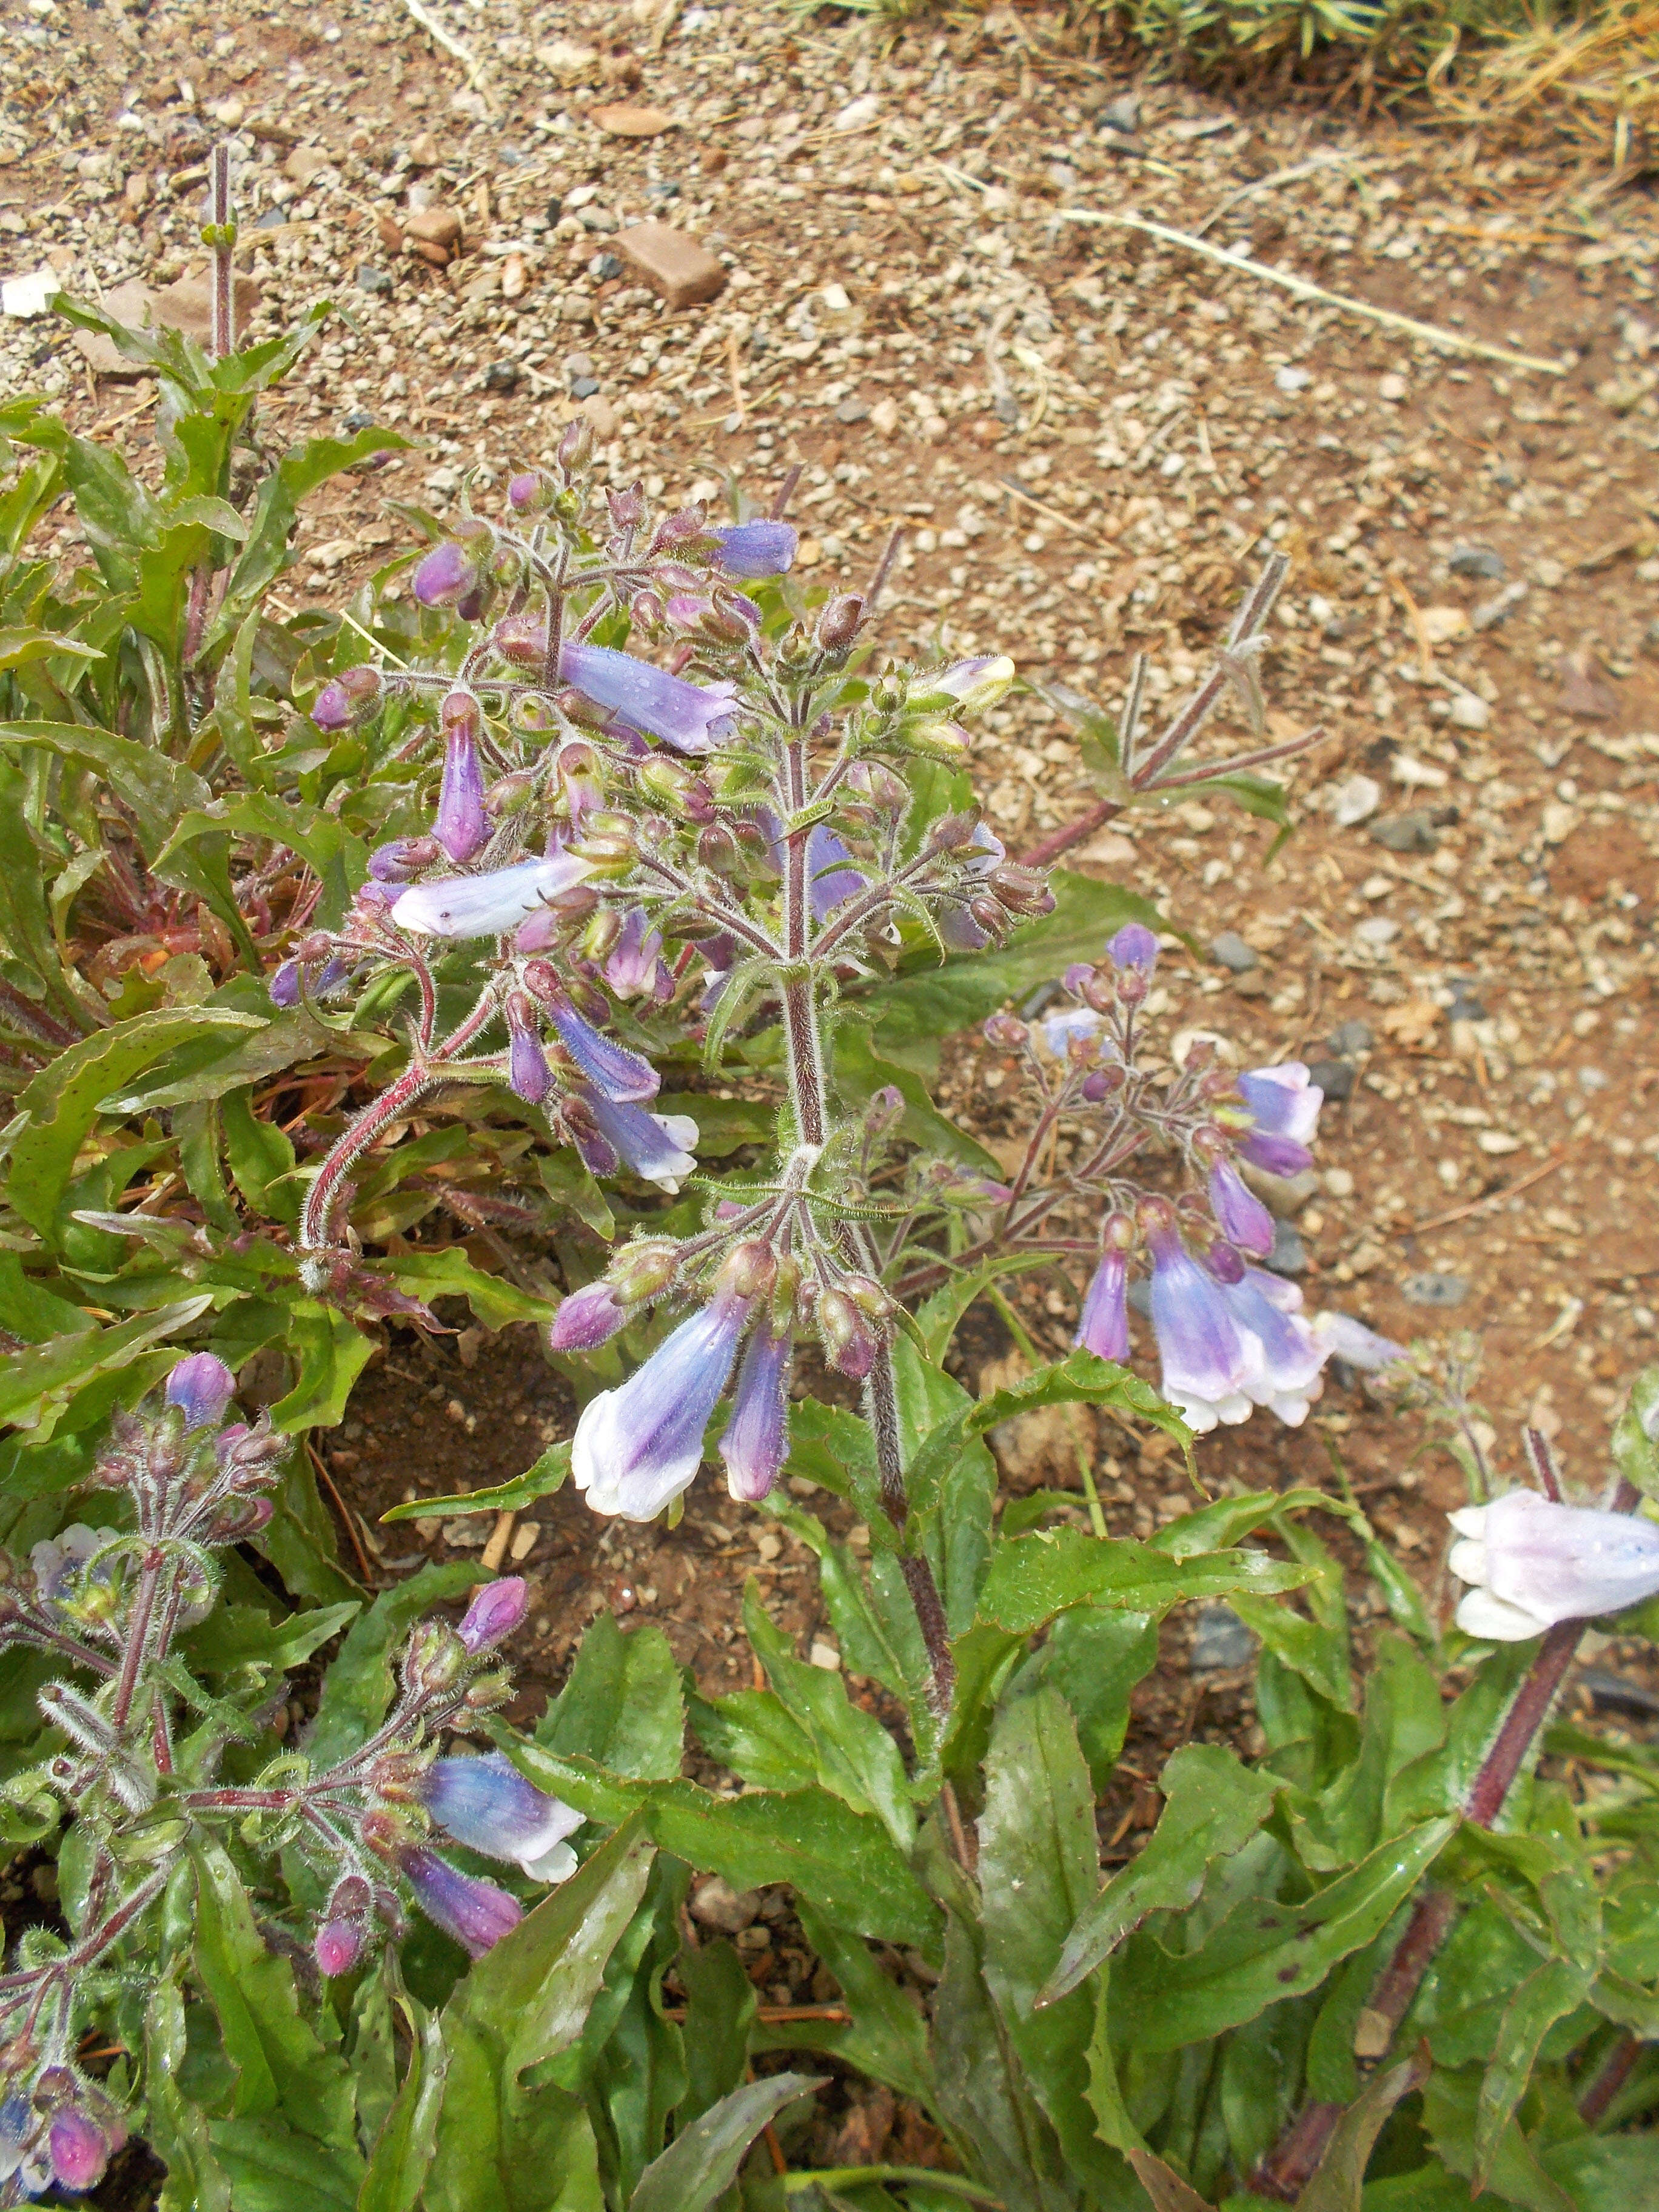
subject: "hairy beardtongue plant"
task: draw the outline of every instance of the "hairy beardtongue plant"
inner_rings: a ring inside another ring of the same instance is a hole
[[[717,526],[696,506],[653,521],[638,488],[593,492],[586,424],[566,432],[556,471],[511,477],[501,520],[472,515],[415,569],[415,599],[459,617],[444,669],[354,666],[324,687],[312,714],[331,731],[393,714],[405,754],[428,753],[437,778],[428,827],[381,844],[342,929],[306,937],[271,983],[279,1004],[402,976],[417,993],[408,1067],[343,1132],[312,1181],[300,1224],[307,1282],[321,1296],[352,1273],[344,1224],[355,1164],[426,1095],[457,1080],[507,1086],[598,1176],[625,1170],[673,1194],[695,1175],[696,1121],[652,1110],[662,1079],[648,1055],[611,1033],[631,1002],[641,1041],[699,1040],[708,1066],[744,1036],[776,1024],[788,1093],[769,1173],[695,1182],[708,1199],[692,1234],[635,1236],[552,1322],[555,1352],[592,1352],[649,1309],[692,1309],[626,1382],[589,1400],[574,1437],[570,1470],[596,1511],[648,1520],[694,1479],[717,1403],[732,1393],[716,1448],[735,1498],[764,1498],[787,1456],[792,1346],[810,1334],[832,1371],[863,1386],[887,1515],[902,1531],[907,1513],[892,1357],[911,1297],[946,1279],[1048,1256],[1092,1270],[1077,1342],[1105,1360],[1126,1356],[1130,1265],[1144,1253],[1166,1396],[1199,1431],[1268,1405],[1289,1422],[1304,1418],[1336,1337],[1302,1316],[1297,1289],[1256,1264],[1273,1253],[1273,1217],[1240,1172],[1290,1176],[1307,1167],[1322,1096],[1298,1062],[1231,1077],[1204,1039],[1171,1076],[1144,1018],[1158,940],[1139,920],[1064,976],[1068,1011],[988,1023],[991,1043],[1023,1053],[1039,1103],[1024,1162],[1009,1183],[907,1148],[906,1099],[884,1085],[854,1115],[837,1095],[835,1033],[850,994],[869,994],[907,951],[985,952],[1055,904],[1042,872],[1011,860],[954,775],[969,749],[965,721],[1007,691],[1013,664],[991,656],[923,671],[873,664],[862,643],[867,601],[842,594],[810,617],[742,591],[788,570],[796,534],[779,516]],[[1253,592],[1211,684],[1121,781],[1126,798],[1193,782],[1179,756],[1229,681],[1255,701],[1252,659],[1283,566]],[[904,1557],[943,1701],[951,1668],[927,1561]],[[1173,1195],[1137,1180],[1155,1157],[1175,1170]],[[446,1028],[440,1008],[464,976],[469,1004]],[[1071,1164],[1044,1174],[1063,1132]],[[1133,762],[1133,702],[1121,753]]]

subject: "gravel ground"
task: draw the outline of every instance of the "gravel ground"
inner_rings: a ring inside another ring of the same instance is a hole
[[[592,418],[613,481],[763,502],[797,463],[803,565],[815,581],[866,576],[896,520],[908,529],[884,620],[896,650],[1009,649],[1023,668],[1115,706],[1138,653],[1155,702],[1188,688],[1270,544],[1293,561],[1263,665],[1274,734],[1328,733],[1293,777],[1295,836],[1270,860],[1271,831],[1218,802],[1110,825],[1073,859],[1157,893],[1200,951],[1167,956],[1153,1006],[1231,1037],[1247,1063],[1298,1054],[1327,1063],[1327,1141],[1282,1241],[1308,1291],[1397,1335],[1477,1330],[1499,1463],[1518,1473],[1517,1423],[1531,1418],[1592,1486],[1629,1376],[1656,1353],[1654,901],[1659,881],[1659,313],[1653,177],[1628,183],[1306,104],[1241,107],[1054,49],[1042,18],[1001,12],[950,33],[750,6],[452,6],[441,20],[483,64],[474,77],[395,5],[240,6],[236,12],[33,0],[8,15],[0,155],[0,266],[13,277],[48,266],[82,293],[189,274],[206,147],[232,132],[259,329],[328,293],[339,310],[276,416],[289,433],[372,417],[419,441],[383,474],[334,487],[306,520],[295,601],[331,604],[411,538],[392,500],[453,514],[465,476],[544,455],[578,408]],[[732,1577],[754,1569],[803,1634],[816,1625],[799,1557],[711,1493],[678,1532],[594,1533],[578,1500],[550,1500],[529,1564],[544,1589],[539,1673],[555,1679],[580,1619],[607,1601],[678,1620],[683,1656],[729,1687]],[[368,1508],[516,1473],[568,1410],[524,1337],[487,1346],[471,1371],[441,1346],[423,1397],[378,1365],[334,1454],[337,1480]],[[1015,847],[1035,844],[1094,796],[1066,728],[1030,697],[995,714],[978,763],[992,820]],[[1403,1473],[1407,1442],[1378,1411],[1333,1389],[1324,1419],[1384,1524],[1433,1580],[1454,1483],[1442,1468]],[[142,459],[151,453],[147,385],[100,377],[47,319],[0,320],[3,374]],[[1431,346],[1123,228],[1067,216],[1133,212],[1486,345],[1562,363],[1559,375]],[[637,222],[665,222],[725,270],[718,297],[676,312],[659,301],[623,250]],[[1114,1525],[1144,1528],[1182,1503],[1177,1467],[1115,1432],[1100,1440]],[[1262,1419],[1206,1448],[1209,1478],[1321,1476],[1323,1438]],[[944,1099],[995,1144],[1010,1065],[971,1042],[949,1060]],[[1182,1677],[1148,1691],[1147,1741],[1238,1725],[1232,1692],[1200,1711]],[[1028,1428],[1002,1443],[1011,1483],[1054,1478],[1055,1434]],[[1073,1301],[1039,1283],[1021,1293],[1024,1323],[1046,1347],[1067,1339]],[[969,1380],[1009,1350],[994,1328],[967,1359]]]

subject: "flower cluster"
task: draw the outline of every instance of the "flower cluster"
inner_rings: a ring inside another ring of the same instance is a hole
[[[96,1984],[98,1961],[159,1898],[194,1838],[216,1823],[237,1825],[245,1843],[295,1851],[321,1878],[328,1896],[314,1928],[313,1958],[325,1976],[354,1972],[381,1929],[404,1927],[406,1899],[476,1957],[513,1929],[522,1908],[509,1892],[457,1866],[434,1845],[446,1841],[517,1866],[530,1881],[559,1882],[576,1868],[568,1838],[582,1817],[525,1780],[501,1753],[445,1753],[444,1735],[469,1732],[510,1692],[495,1654],[526,1612],[526,1585],[512,1577],[482,1585],[457,1626],[429,1618],[410,1632],[393,1709],[365,1743],[325,1768],[284,1751],[247,1785],[221,1784],[214,1772],[227,1741],[260,1732],[190,1683],[178,1638],[211,1613],[222,1577],[214,1553],[264,1528],[286,1444],[269,1425],[228,1419],[234,1378],[216,1356],[203,1352],[176,1364],[159,1401],[118,1416],[92,1480],[130,1500],[130,1531],[76,1523],[33,1547],[28,1569],[0,1556],[0,1643],[27,1643],[68,1662],[82,1679],[49,1681],[37,1702],[65,1747],[6,1784],[9,1802],[81,1818],[92,1841],[79,1936],[68,1947],[37,1930],[22,1938],[20,1966],[0,1981],[0,2204],[94,2186],[126,2131],[118,2104],[77,2064],[78,2028]],[[174,1734],[181,1709],[216,1717],[183,1739]],[[142,1833],[130,1851],[118,1840],[136,1823]]]
[[[303,934],[270,981],[278,1004],[361,986],[393,969],[413,975],[420,993],[413,1064],[401,1090],[358,1116],[315,1178],[301,1224],[312,1288],[327,1294],[326,1249],[341,1246],[349,1167],[394,1114],[441,1081],[500,1082],[597,1176],[625,1172],[673,1194],[693,1168],[697,1131],[690,1118],[652,1110],[660,1079],[647,1058],[611,1032],[627,1019],[656,1018],[691,1036],[724,1034],[800,963],[852,976],[892,937],[895,909],[921,919],[940,943],[983,947],[1053,902],[1040,876],[1015,864],[971,813],[939,818],[917,848],[907,836],[911,791],[879,755],[960,758],[969,742],[960,719],[995,702],[1013,679],[1012,662],[987,657],[854,684],[848,671],[866,618],[864,600],[843,595],[771,643],[757,603],[735,587],[783,576],[797,549],[793,526],[775,519],[718,526],[696,505],[652,522],[638,489],[611,492],[592,516],[582,426],[567,435],[557,473],[514,476],[502,521],[471,516],[415,570],[416,600],[477,625],[457,671],[348,669],[323,687],[312,714],[325,730],[396,720],[399,759],[432,751],[426,818],[381,843],[340,927]],[[465,958],[481,984],[472,1010],[443,1037],[437,1028],[440,977]],[[792,733],[828,734],[840,708],[840,741],[815,793],[801,789]],[[619,623],[655,660],[593,639],[605,623]]]
[[[1322,1369],[1334,1350],[1362,1367],[1385,1365],[1400,1350],[1343,1316],[1304,1317],[1300,1288],[1265,1266],[1275,1249],[1275,1216],[1249,1182],[1293,1176],[1310,1167],[1322,1094],[1299,1061],[1230,1075],[1208,1040],[1196,1040],[1174,1077],[1146,1061],[1146,1006],[1158,954],[1158,939],[1141,923],[1127,923],[1112,939],[1101,965],[1076,964],[1065,975],[1063,989],[1073,1002],[1030,1024],[1004,1013],[986,1024],[989,1042],[1022,1054],[1042,1103],[1026,1166],[1018,1176],[1004,1220],[1007,1237],[1036,1235],[1068,1196],[1100,1206],[1097,1258],[1084,1297],[1076,1343],[1105,1359],[1121,1361],[1130,1353],[1129,1290],[1138,1253],[1151,1267],[1147,1304],[1161,1361],[1163,1393],[1200,1433],[1267,1407],[1291,1425],[1301,1422],[1322,1389]],[[1036,1151],[1062,1127],[1074,1138],[1073,1162],[1065,1176],[1034,1190],[1029,1172]],[[1182,1186],[1173,1199],[1137,1180],[1149,1147],[1174,1155]]]

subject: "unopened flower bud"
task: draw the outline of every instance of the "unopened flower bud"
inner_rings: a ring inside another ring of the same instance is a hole
[[[51,2121],[46,2144],[53,2178],[60,2187],[76,2193],[94,2187],[103,2175],[112,2148],[108,2136],[88,2112],[73,2105],[57,2112]]]
[[[528,1607],[528,1592],[523,1578],[506,1576],[483,1586],[476,1591],[456,1633],[465,1650],[473,1655],[493,1649],[520,1626]]]
[[[826,653],[846,652],[857,640],[865,610],[865,600],[860,594],[848,593],[830,599],[821,610],[817,620],[816,639],[818,647]]]
[[[165,1392],[166,1404],[181,1410],[186,1431],[219,1424],[235,1389],[234,1377],[228,1367],[213,1353],[204,1352],[188,1356],[175,1365],[168,1377]]]
[[[991,889],[1010,912],[1027,917],[1053,913],[1056,901],[1043,872],[1007,861],[994,869],[988,879]]]
[[[352,726],[371,716],[379,703],[384,684],[380,671],[366,664],[343,671],[323,687],[313,706],[311,718],[319,728],[332,732]]]
[[[817,1322],[827,1358],[835,1370],[851,1379],[862,1380],[869,1374],[879,1347],[877,1332],[854,1299],[840,1288],[823,1290],[817,1303]]]
[[[431,609],[459,605],[478,590],[481,562],[490,549],[491,534],[486,524],[475,522],[458,531],[458,539],[438,545],[417,565],[411,585],[412,594],[420,605]]]
[[[1013,1051],[1020,1049],[1026,1044],[1029,1036],[1027,1025],[1011,1014],[1002,1012],[989,1018],[983,1025],[983,1034],[988,1042],[999,1050]]]
[[[401,884],[410,881],[421,871],[436,862],[442,849],[434,836],[426,836],[398,839],[377,848],[368,857],[369,877],[380,884]]]
[[[642,486],[637,483],[628,487],[606,490],[606,501],[613,528],[619,532],[635,530],[646,520],[648,509]]]
[[[672,1285],[679,1265],[679,1245],[666,1238],[641,1238],[624,1247],[611,1261],[605,1277],[621,1304],[632,1306],[654,1297]]]
[[[583,413],[573,418],[562,434],[557,450],[557,460],[561,468],[568,476],[586,467],[591,460],[594,447],[594,430],[591,419]]]
[[[1122,926],[1111,939],[1106,948],[1108,956],[1118,969],[1136,971],[1148,977],[1156,965],[1158,954],[1158,943],[1152,931],[1139,922],[1130,922]]]
[[[904,742],[913,749],[925,752],[931,757],[952,763],[967,758],[970,744],[969,732],[955,721],[932,718],[908,725],[903,731]]]
[[[489,642],[495,653],[513,665],[537,670],[544,666],[549,645],[545,619],[533,614],[520,612],[501,617],[492,628]]]
[[[488,840],[490,829],[484,812],[482,770],[478,749],[483,719],[477,701],[469,691],[458,688],[446,696],[440,712],[446,752],[434,834],[453,861],[464,862],[472,857]]]
[[[699,832],[697,841],[697,859],[702,866],[715,876],[729,878],[742,874],[742,862],[739,848],[732,830],[722,823],[714,822],[704,825]]]
[[[517,473],[509,478],[507,489],[508,504],[515,516],[523,519],[532,519],[547,512],[551,507],[557,488],[542,471],[533,470]]]
[[[429,1692],[450,1687],[462,1678],[466,1667],[467,1648],[447,1624],[433,1618],[419,1621],[410,1632],[403,1658],[402,1673],[405,1687],[412,1692]]]
[[[771,1247],[761,1239],[750,1239],[734,1247],[720,1270],[720,1283],[742,1298],[768,1296],[775,1278],[776,1261]]]
[[[521,811],[535,793],[535,778],[528,770],[511,771],[495,780],[483,793],[483,803],[486,812],[494,820]]]

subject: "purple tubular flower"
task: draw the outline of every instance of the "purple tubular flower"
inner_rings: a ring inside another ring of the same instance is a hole
[[[1324,1095],[1322,1088],[1310,1083],[1308,1066],[1298,1060],[1246,1072],[1237,1079],[1237,1088],[1261,1133],[1286,1137],[1305,1146],[1315,1135]]]
[[[733,713],[732,684],[699,687],[621,651],[573,642],[562,646],[560,662],[562,678],[596,704],[611,711],[635,729],[663,740],[684,754],[701,755],[711,751],[727,735]]]
[[[531,860],[481,875],[447,878],[416,884],[402,893],[390,911],[397,927],[415,933],[455,939],[487,936],[512,931],[558,895],[580,883],[592,872],[589,863],[562,850],[540,860]]]
[[[754,1502],[765,1498],[775,1485],[788,1451],[788,1377],[793,1339],[788,1332],[775,1335],[763,1318],[750,1335],[738,1370],[730,1422],[718,1446],[726,1466],[729,1494],[735,1499]]]
[[[483,781],[478,750],[480,716],[477,703],[465,691],[455,690],[444,700],[441,717],[445,736],[445,757],[434,833],[450,858],[459,864],[471,859],[488,840],[489,827],[483,808]]]
[[[1293,1285],[1258,1268],[1246,1267],[1239,1281],[1225,1288],[1227,1307],[1239,1332],[1255,1345],[1258,1352],[1243,1387],[1253,1402],[1270,1407],[1287,1425],[1299,1425],[1323,1388],[1320,1373],[1328,1352],[1299,1312],[1301,1292]]]
[[[1212,1210],[1223,1235],[1233,1244],[1261,1258],[1273,1252],[1275,1229],[1271,1213],[1246,1186],[1230,1161],[1221,1160],[1212,1167],[1208,1185]]]
[[[1149,976],[1155,967],[1158,955],[1158,943],[1152,931],[1138,922],[1129,922],[1121,927],[1108,943],[1105,952],[1119,970],[1133,969]]]
[[[415,873],[435,861],[440,848],[436,838],[424,836],[393,840],[376,848],[370,855],[368,865],[370,878],[383,885],[406,883]]]
[[[581,1094],[597,1125],[600,1142],[610,1150],[613,1164],[597,1168],[588,1162],[592,1173],[615,1173],[615,1160],[623,1162],[635,1174],[675,1194],[684,1178],[696,1170],[695,1146],[700,1135],[696,1123],[689,1116],[656,1115],[629,1103],[613,1101],[599,1091],[584,1090]]]
[[[1376,1372],[1409,1357],[1405,1347],[1376,1334],[1356,1319],[1336,1311],[1325,1311],[1316,1316],[1311,1324],[1315,1336],[1324,1346],[1328,1353],[1364,1371]]]
[[[461,544],[449,541],[434,548],[417,565],[410,587],[418,604],[429,609],[458,605],[477,590],[480,574],[473,558]]]
[[[612,1286],[602,1279],[569,1295],[562,1301],[547,1332],[548,1348],[556,1352],[589,1352],[599,1348],[623,1327],[629,1317],[627,1310],[617,1299]]]
[[[764,578],[787,572],[795,558],[799,540],[797,530],[786,521],[761,519],[734,526],[717,526],[710,532],[720,545],[716,563],[726,575],[744,579]]]
[[[494,1649],[518,1627],[527,1611],[528,1595],[525,1581],[520,1577],[499,1577],[477,1589],[456,1632],[465,1650],[475,1655]]]
[[[1161,1389],[1191,1428],[1202,1434],[1221,1421],[1234,1425],[1248,1418],[1252,1403],[1248,1387],[1259,1364],[1258,1348],[1235,1324],[1227,1303],[1229,1293],[1188,1254],[1173,1226],[1152,1225],[1147,1233],[1153,1261],[1150,1310],[1162,1361]]]
[[[586,1021],[568,999],[562,996],[549,1007],[549,1015],[562,1044],[595,1089],[613,1103],[635,1103],[655,1096],[660,1086],[660,1076],[645,1058],[608,1038]]]
[[[642,907],[634,907],[624,915],[620,934],[606,958],[604,972],[606,984],[617,997],[626,1000],[640,996],[660,998],[672,994],[672,980],[662,959],[662,940]]]
[[[1130,1350],[1127,1305],[1127,1255],[1122,1250],[1108,1249],[1103,1255],[1087,1289],[1074,1343],[1105,1361],[1122,1362]]]
[[[520,1923],[523,1911],[515,1899],[489,1881],[465,1875],[435,1853],[422,1846],[405,1846],[397,1853],[397,1861],[425,1915],[476,1958],[482,1957]]]
[[[60,2187],[77,2192],[94,2187],[103,2174],[112,2147],[105,2130],[83,2110],[71,2106],[59,2111],[52,2118],[48,2136],[48,2149],[53,2177]]]
[[[866,887],[866,878],[850,864],[851,855],[841,838],[822,823],[810,830],[807,845],[807,867],[813,918],[821,923],[836,907]]]
[[[650,1521],[693,1480],[701,1462],[704,1431],[727,1382],[751,1301],[724,1288],[704,1308],[681,1324],[624,1384],[592,1398],[580,1416],[571,1461],[573,1481],[595,1511],[641,1522]]]
[[[295,958],[283,961],[269,978],[268,991],[273,1004],[282,1008],[290,1008],[299,1004],[301,996],[301,964]]]
[[[328,1921],[319,1929],[313,1944],[313,1955],[319,1972],[330,1979],[350,1972],[359,1962],[366,1945],[366,1931],[361,1923],[352,1920],[337,1918]]]
[[[1457,1626],[1471,1635],[1498,1641],[1520,1641],[1537,1636],[1559,1621],[1615,1613],[1659,1591],[1659,1525],[1639,1516],[1569,1506],[1527,1490],[1515,1490],[1481,1505],[1459,1509],[1449,1516],[1461,1540],[1451,1547],[1448,1565],[1460,1579],[1472,1585],[1457,1607]]]
[[[165,1392],[166,1403],[183,1410],[186,1431],[219,1424],[235,1389],[234,1376],[228,1366],[214,1354],[204,1352],[186,1357],[169,1374]]]
[[[1305,1171],[1312,1164],[1312,1155],[1306,1146],[1291,1137],[1251,1130],[1239,1140],[1237,1148],[1242,1156],[1263,1172],[1282,1177],[1291,1177]]]
[[[487,1856],[515,1862],[530,1879],[546,1883],[562,1881],[576,1870],[576,1855],[564,1840],[586,1817],[528,1782],[500,1751],[482,1755],[440,1759],[422,1777],[416,1793],[433,1820],[457,1842]]]

